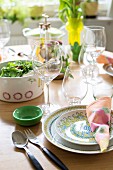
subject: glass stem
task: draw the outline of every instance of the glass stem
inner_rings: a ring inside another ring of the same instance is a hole
[[[46,85],[47,89],[46,87],[47,91],[47,95],[46,98],[47,96],[46,100],[47,98],[46,103],[48,105],[50,105],[49,92],[49,84],[47,83]]]

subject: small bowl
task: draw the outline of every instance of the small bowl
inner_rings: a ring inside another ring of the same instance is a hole
[[[43,113],[43,111],[41,110],[42,109],[36,106],[23,106],[21,107],[20,107],[15,110],[14,109],[13,116],[13,117],[17,124],[24,126],[30,126],[35,125],[41,120]]]

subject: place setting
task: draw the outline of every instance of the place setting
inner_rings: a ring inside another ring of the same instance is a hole
[[[109,109],[110,103],[110,98],[108,97],[104,97],[88,106],[82,105],[71,106],[60,109],[56,111],[52,114],[46,118],[42,126],[42,130],[45,136],[49,141],[50,142],[56,146],[67,151],[84,154],[98,154],[106,152],[113,150],[113,126],[112,117],[113,119],[112,110],[110,114],[110,107]],[[100,115],[101,116],[103,117],[99,120]],[[95,110],[95,106],[97,106],[96,108]]]

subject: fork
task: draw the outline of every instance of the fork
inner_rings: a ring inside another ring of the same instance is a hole
[[[63,170],[68,170],[68,169],[58,157],[48,149],[40,143],[38,137],[29,129],[25,130],[24,131],[29,141],[34,144],[38,145],[40,149],[44,152],[44,154],[50,158],[53,162],[57,164],[57,166],[58,166]]]

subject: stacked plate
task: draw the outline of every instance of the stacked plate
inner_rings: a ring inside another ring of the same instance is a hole
[[[99,146],[96,142],[91,131],[88,121],[87,122],[86,109],[85,111],[86,106],[82,105],[76,105],[78,106],[73,106],[62,108],[56,111],[47,117],[44,122],[42,128],[43,132],[45,136],[51,143],[60,148],[71,152],[86,154],[96,154],[101,153]],[[113,150],[113,125],[111,122],[110,135],[110,141],[109,146],[107,152]]]

